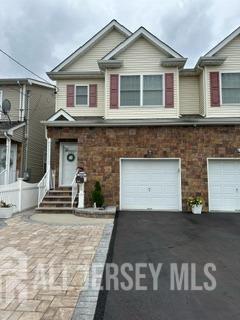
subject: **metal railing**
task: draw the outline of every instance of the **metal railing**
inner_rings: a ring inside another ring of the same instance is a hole
[[[76,182],[76,177],[78,172],[77,170],[72,181],[71,187],[72,189],[72,201],[71,203],[72,207],[73,207],[75,199],[77,195],[78,191],[78,184]]]
[[[1,185],[5,184],[6,180],[6,174],[7,170],[5,169],[1,171],[0,174],[0,185]]]
[[[39,208],[40,204],[48,191],[49,191],[50,187],[50,171],[47,171],[41,180],[38,184],[38,206]]]

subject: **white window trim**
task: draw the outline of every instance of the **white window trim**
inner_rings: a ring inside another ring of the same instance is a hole
[[[156,72],[148,73],[150,72],[146,73],[137,73],[139,74],[133,73],[123,73],[119,74],[119,86],[118,90],[119,94],[119,107],[124,109],[125,108],[140,108],[138,107],[150,109],[151,108],[155,108],[164,107],[165,105],[165,80],[164,73],[158,73],[160,72],[154,73]],[[163,101],[161,105],[143,105],[143,76],[151,76],[153,75],[162,75],[162,85],[163,97],[162,101]],[[121,77],[124,76],[140,76],[140,105],[138,106],[122,106],[121,103]]]
[[[77,107],[89,107],[89,84],[75,84],[75,88],[74,99],[74,105]],[[87,104],[77,104],[76,101],[77,92],[76,88],[81,86],[83,87],[87,87]]]
[[[220,71],[219,83],[220,91],[220,105],[224,107],[227,106],[225,107],[234,106],[240,106],[240,103],[223,103],[222,90],[222,74],[227,73],[239,73],[240,75],[240,70],[231,70],[227,71]]]
[[[0,111],[2,111],[2,104],[3,96],[3,92],[4,91],[0,90]],[[0,112],[0,120],[2,117],[2,112]]]

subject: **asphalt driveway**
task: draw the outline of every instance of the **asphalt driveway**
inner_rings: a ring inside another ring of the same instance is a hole
[[[195,216],[190,214],[146,212],[120,212],[117,222],[113,250],[110,259],[119,266],[124,263],[129,262],[133,264],[140,263],[152,263],[156,266],[159,262],[164,264],[159,276],[159,288],[155,292],[152,287],[152,277],[150,271],[146,269],[146,279],[142,279],[142,284],[148,287],[148,291],[129,290],[131,291],[117,290],[103,291],[100,297],[95,319],[113,320],[155,320],[159,319],[168,320],[222,319],[227,320],[240,319],[240,214],[204,214],[200,216]],[[177,263],[178,268],[184,263],[188,263],[189,269],[189,277],[193,274],[194,283],[194,271],[190,265],[196,263],[196,285],[200,285],[209,280],[203,270],[206,263],[213,263],[216,267],[216,271],[210,270],[216,281],[216,290],[171,290],[170,285],[171,279],[170,275],[171,263]],[[126,279],[120,276],[120,280]]]

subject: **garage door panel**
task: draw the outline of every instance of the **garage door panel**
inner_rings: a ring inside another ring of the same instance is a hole
[[[179,160],[171,160],[133,159],[131,160],[122,160],[121,167],[121,205],[122,209],[141,209],[145,210],[149,209],[156,210],[180,210],[180,185]]]
[[[240,211],[240,192],[238,191],[240,186],[240,160],[209,160],[209,164],[208,168],[209,172],[209,204],[210,210],[215,211]]]

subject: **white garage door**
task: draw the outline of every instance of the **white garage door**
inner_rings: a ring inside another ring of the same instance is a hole
[[[210,211],[240,211],[240,160],[229,160],[209,160],[208,170],[209,186],[209,207]]]
[[[181,210],[181,175],[179,165],[179,160],[161,159],[121,159],[121,204],[120,206],[122,210],[127,209],[156,210],[164,210],[177,211]]]

